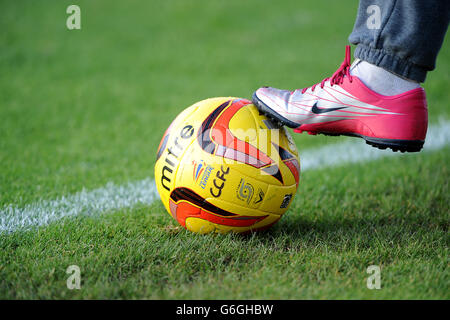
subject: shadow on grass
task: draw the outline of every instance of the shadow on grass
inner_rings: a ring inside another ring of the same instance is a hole
[[[300,217],[282,220],[272,228],[262,232],[256,232],[245,235],[232,235],[235,241],[264,243],[266,246],[272,243],[283,242],[289,243],[300,242],[304,245],[312,246],[316,245],[336,247],[346,245],[350,243],[366,246],[383,243],[393,246],[400,245],[405,245],[413,241],[428,241],[432,239],[445,246],[449,223],[445,218],[416,215],[409,217],[380,217],[376,216],[366,217],[324,218],[317,220],[312,220]]]

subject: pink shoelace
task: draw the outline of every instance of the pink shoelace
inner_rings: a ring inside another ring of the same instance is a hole
[[[320,82],[320,87],[323,88],[325,84],[329,79],[330,81],[330,85],[332,86],[335,84],[342,84],[344,78],[346,75],[351,83],[352,81],[352,76],[350,75],[351,55],[351,49],[350,45],[347,45],[346,48],[345,54],[345,58],[342,64],[332,76],[324,79]],[[308,88],[311,88],[311,91],[315,91],[314,90],[319,83],[317,83],[310,87],[303,88],[301,94],[305,93]]]

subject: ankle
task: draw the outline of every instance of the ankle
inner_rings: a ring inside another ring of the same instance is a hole
[[[420,87],[420,83],[407,79],[403,78],[382,68],[362,60],[357,59],[353,63],[350,70],[350,74],[356,76],[370,89],[382,95],[389,96],[400,94]]]

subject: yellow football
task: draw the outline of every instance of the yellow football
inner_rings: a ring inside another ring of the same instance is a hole
[[[232,231],[240,233],[265,229],[277,222],[289,207],[298,188],[300,167],[297,149],[288,131],[283,127],[278,127],[248,100],[230,97],[220,97],[201,101],[189,107],[180,113],[165,132],[158,149],[155,167],[155,181],[162,201],[169,214],[184,227],[191,231],[199,233],[219,232],[224,233]]]

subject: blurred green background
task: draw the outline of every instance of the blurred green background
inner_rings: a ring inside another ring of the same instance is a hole
[[[293,89],[309,86],[332,74],[343,60],[347,38],[352,29],[357,9],[357,1],[238,1],[177,1],[171,0],[131,1],[15,1],[1,0],[0,5],[0,159],[3,169],[0,173],[0,205],[11,203],[24,203],[40,197],[46,198],[79,190],[82,186],[93,188],[111,180],[119,182],[153,175],[152,167],[155,151],[164,130],[181,110],[197,101],[213,96],[235,96],[250,98],[253,91],[263,85]],[[447,40],[439,57],[436,71],[430,74],[426,86],[429,95],[430,117],[433,122],[440,114],[448,115],[450,55]],[[67,30],[66,25],[66,8],[73,2],[81,7],[81,30]],[[320,137],[313,139],[297,135],[299,149],[313,147],[336,139]]]
[[[331,75],[341,63],[357,11],[357,1],[238,0],[62,1],[0,0],[0,207],[10,204],[21,206],[39,199],[52,199],[82,190],[100,187],[111,181],[120,184],[153,176],[156,149],[165,129],[180,111],[197,101],[214,96],[235,96],[250,98],[253,91],[263,85],[292,89],[309,86]],[[246,239],[234,237],[200,237],[177,229],[159,202],[151,206],[120,210],[101,219],[85,218],[0,238],[0,296],[8,298],[128,298],[416,298],[448,298],[448,171],[449,147],[430,155],[425,153],[325,171],[303,173],[298,196],[289,212],[269,234]],[[431,124],[450,116],[450,53],[447,36],[437,62],[437,70],[429,74],[424,86],[427,92]],[[85,290],[69,292],[65,287],[65,267],[74,261],[78,261],[91,276],[83,281]],[[364,287],[365,268],[371,263],[384,263],[384,291],[370,291]],[[329,143],[337,143],[350,139],[305,135],[294,135],[300,152]],[[81,30],[68,30],[66,9],[72,3],[81,7]]]

